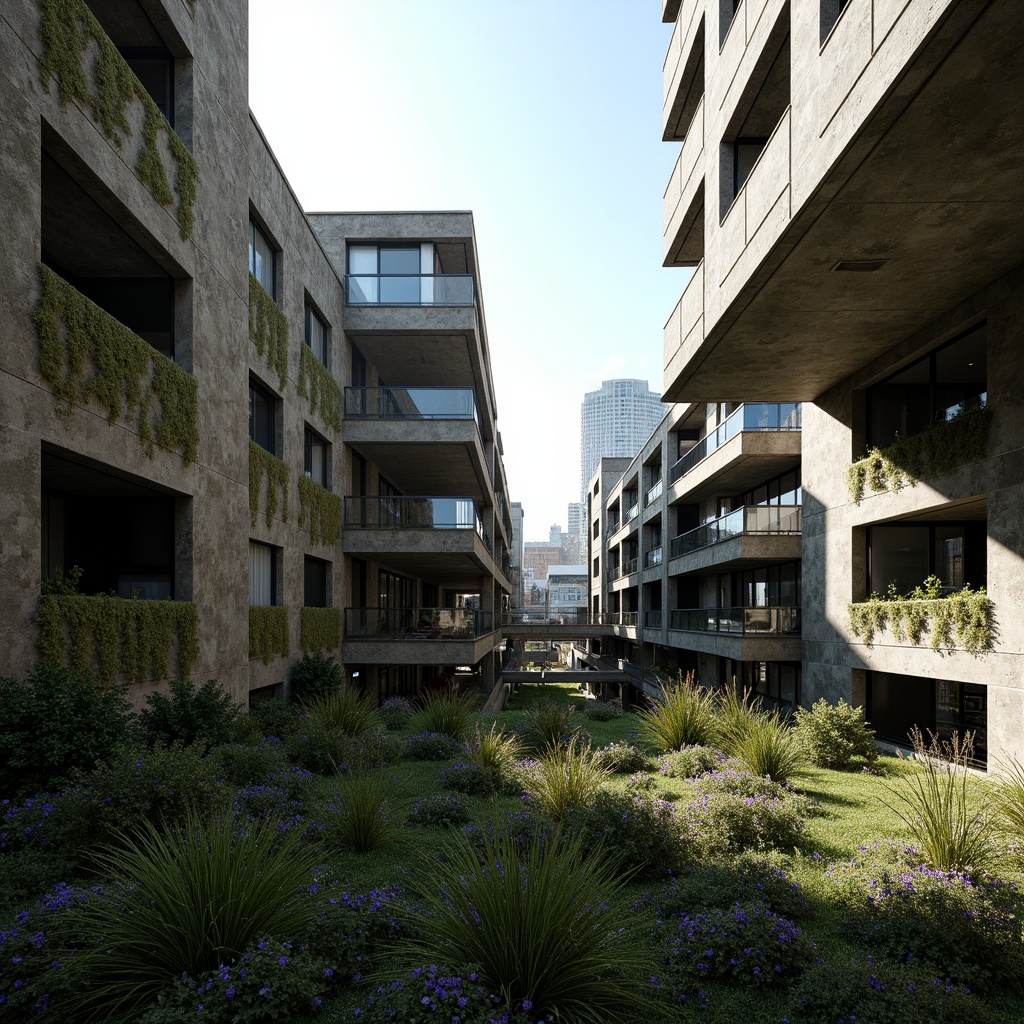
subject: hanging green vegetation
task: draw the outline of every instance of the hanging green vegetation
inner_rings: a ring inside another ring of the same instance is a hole
[[[198,653],[197,614],[195,606],[190,602],[125,599],[112,595],[43,594],[36,616],[39,633],[37,644],[41,660],[67,666],[74,673],[95,670],[103,683],[112,685],[119,676],[129,682],[169,679],[169,656],[176,637],[177,641],[177,678],[187,681]]]
[[[169,206],[177,193],[179,234],[183,240],[190,237],[193,227],[198,171],[194,158],[105,32],[83,0],[41,0],[43,52],[39,60],[40,78],[44,89],[49,93],[51,78],[57,78],[59,100],[63,108],[73,99],[86,106],[107,137],[120,149],[133,132],[128,116],[129,103],[137,101],[142,105],[144,116],[141,145],[136,162],[136,172],[160,205]],[[175,187],[171,190],[160,144],[161,135],[166,136],[169,150],[176,164]],[[90,43],[95,43],[98,51],[90,62]]]
[[[256,525],[263,478],[267,480],[265,508],[265,524],[270,526],[279,504],[278,491],[281,495],[281,520],[288,521],[288,489],[290,474],[288,465],[254,442],[249,441],[249,501],[252,527]]]
[[[302,476],[298,479],[299,489],[299,511],[298,524],[301,529],[308,525],[311,543],[316,544],[331,545],[337,543],[340,537],[341,527],[341,499],[308,477]]]
[[[300,612],[301,644],[303,653],[314,653],[322,651],[337,652],[340,646],[341,609],[337,608],[303,607]]]
[[[876,634],[888,628],[897,642],[919,644],[927,631],[931,649],[952,651],[957,648],[976,655],[991,649],[993,640],[992,617],[993,606],[984,588],[973,590],[969,587],[951,594],[943,594],[940,579],[930,575],[924,582],[905,597],[896,592],[895,584],[891,584],[885,597],[873,594],[866,600],[849,605],[850,624],[853,634],[870,646]]]
[[[198,442],[198,401],[196,380],[45,266],[40,265],[42,296],[34,318],[38,332],[40,372],[53,390],[59,415],[69,415],[74,406],[86,404],[90,397],[100,401],[112,423],[124,414],[135,415],[146,455],[153,456],[154,443],[179,452],[186,463],[196,459]]]
[[[297,390],[299,395],[309,398],[311,412],[316,413],[319,409],[319,414],[325,425],[339,431],[341,427],[341,389],[329,371],[316,357],[308,345],[303,344],[300,349],[300,364]]]
[[[286,657],[290,654],[288,611],[287,606],[249,606],[249,659],[258,658],[267,665],[275,655]]]
[[[279,388],[284,389],[288,379],[288,322],[282,310],[254,276],[250,273],[249,284],[249,337],[268,367],[279,374]]]
[[[962,465],[982,460],[987,452],[991,414],[988,409],[977,409],[936,424],[922,432],[906,438],[899,436],[885,449],[870,448],[866,457],[853,463],[848,470],[847,485],[852,498],[858,505],[869,487],[874,492],[890,491],[898,492],[908,484],[912,486],[919,480],[945,475]]]

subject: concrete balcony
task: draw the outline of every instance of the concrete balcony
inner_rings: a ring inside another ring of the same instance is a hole
[[[662,19],[663,23],[672,23],[676,21],[681,4],[681,0],[663,0],[662,5]]]
[[[665,141],[682,140],[686,135],[704,90],[704,38],[705,34],[704,3],[687,0],[686,6],[681,6],[663,65],[663,137]]]
[[[800,622],[800,607],[677,609],[669,612],[668,628],[670,645],[737,660],[752,661],[799,661],[801,657]]]
[[[475,664],[492,651],[500,639],[500,632],[496,632],[492,614],[477,610],[465,608],[345,608],[343,648],[346,662],[369,664]]]
[[[705,103],[702,97],[692,119],[663,197],[663,265],[668,266],[696,266],[704,257],[704,229],[705,175],[704,145],[705,131]]]
[[[714,50],[708,80],[708,101],[710,111],[732,111],[746,86],[774,28],[789,7],[787,0],[742,0],[731,19],[710,25],[709,29],[714,35]],[[716,4],[721,16],[726,15],[726,4]]]
[[[704,314],[705,310],[705,266],[703,260],[696,268],[676,306],[665,325],[663,332],[665,379],[666,386],[677,378],[685,365],[705,340]]]
[[[732,571],[763,564],[800,559],[802,553],[801,520],[801,505],[778,506],[762,505],[741,508],[672,539],[669,548],[669,575],[704,574],[710,571]]]

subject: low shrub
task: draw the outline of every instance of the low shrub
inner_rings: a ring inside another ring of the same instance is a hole
[[[408,737],[405,744],[405,757],[411,760],[434,761],[452,760],[462,749],[458,741],[445,734],[434,732],[423,732],[412,736]]]
[[[344,757],[347,746],[344,736],[338,732],[308,718],[300,719],[296,731],[287,737],[285,743],[288,760],[302,768],[320,775],[329,775],[335,773],[338,765],[344,764]]]
[[[715,770],[721,766],[725,759],[724,755],[712,747],[696,745],[692,745],[660,755],[658,759],[658,768],[661,774],[672,778],[691,779]]]
[[[588,700],[584,708],[584,713],[589,720],[599,722],[606,722],[611,721],[621,716],[623,712],[620,701]]]
[[[267,823],[283,831],[295,829],[308,834],[317,832],[317,827],[306,804],[312,792],[309,783],[312,774],[300,768],[294,768],[289,771],[271,778],[265,783],[241,787],[235,792],[232,804],[232,819],[247,824],[260,824]]]
[[[347,683],[330,692],[312,698],[303,704],[308,720],[314,725],[335,732],[351,736],[360,736],[383,729],[383,725],[378,711],[369,698]]]
[[[460,694],[455,686],[446,689],[429,692],[420,699],[420,707],[415,721],[422,731],[440,733],[460,742],[466,739],[469,735],[478,698],[470,694]]]
[[[576,736],[578,729],[574,724],[575,704],[545,700],[524,712],[524,718],[528,742],[534,749],[542,751],[552,746],[567,746]]]
[[[733,743],[732,752],[753,774],[765,776],[777,782],[786,782],[805,765],[806,756],[792,729],[775,712],[760,714],[752,717],[741,736]]]
[[[291,699],[301,705],[313,704],[338,692],[342,686],[342,676],[339,664],[333,656],[319,652],[306,654],[293,665],[289,675]]]
[[[299,727],[302,720],[296,706],[278,698],[259,700],[251,700],[248,713],[240,717],[236,724],[235,739],[241,742],[253,742],[266,737],[273,737],[284,740]]]
[[[616,774],[626,774],[643,771],[650,767],[647,755],[633,744],[623,741],[609,744],[597,751],[595,756],[599,764]]]
[[[528,809],[507,812],[503,817],[487,820],[481,825],[469,824],[462,829],[462,835],[483,860],[487,850],[499,842],[508,842],[514,844],[523,856],[532,843],[546,844],[558,841],[556,829],[549,820],[541,817]]]
[[[679,677],[676,682],[663,688],[663,701],[653,703],[651,707],[638,713],[641,731],[659,752],[675,751],[689,745],[708,745],[715,734],[715,694],[701,688],[691,675]]]
[[[152,692],[146,698],[146,707],[139,713],[139,724],[147,743],[151,746],[158,744],[170,745],[176,743],[189,745],[201,742],[207,747],[228,742],[233,736],[236,720],[242,715],[242,708],[233,702],[229,693],[214,680],[209,680],[198,687],[188,680],[174,680],[169,683],[169,693]]]
[[[406,728],[416,713],[416,708],[410,700],[400,696],[393,696],[388,698],[381,704],[379,709],[382,722],[387,730],[398,730]]]
[[[547,748],[538,763],[523,774],[522,780],[532,802],[538,810],[559,821],[568,810],[584,806],[592,801],[601,787],[611,776],[610,771],[599,764],[589,747],[578,745],[575,740],[570,740],[568,747],[553,745]]]
[[[342,786],[336,789],[332,799],[319,805],[316,811],[321,837],[331,849],[361,854],[369,853],[390,841],[392,837],[391,812],[388,798],[393,786],[392,781],[381,774],[365,772],[350,776]]]
[[[338,773],[345,773],[379,769],[394,765],[401,761],[404,755],[404,747],[390,736],[383,728],[353,736],[344,736],[341,746],[341,759],[336,766]]]
[[[438,784],[439,788],[476,796],[489,796],[501,791],[503,784],[503,778],[499,770],[472,762],[457,762],[445,767],[438,776]]]
[[[468,824],[471,818],[469,805],[464,796],[458,793],[448,793],[426,797],[416,802],[410,815],[410,820],[422,825],[445,828],[459,827]]]
[[[254,786],[267,782],[272,776],[287,771],[289,765],[284,746],[281,742],[270,739],[254,744],[238,743],[224,744],[210,749],[209,758],[219,769],[224,779],[236,787]]]
[[[795,715],[797,734],[807,751],[811,762],[818,767],[837,770],[846,769],[855,758],[862,758],[869,763],[875,762],[879,754],[874,739],[874,731],[866,722],[863,707],[853,708],[842,699],[835,705],[830,705],[822,697],[810,708],[797,708]]]

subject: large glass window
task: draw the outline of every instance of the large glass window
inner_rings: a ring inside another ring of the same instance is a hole
[[[274,547],[250,540],[249,547],[250,594],[250,606],[268,606],[277,604],[276,595],[276,555]]]
[[[250,381],[249,390],[249,438],[272,454],[276,454],[276,400],[273,395],[254,381]]]
[[[421,284],[422,264],[422,249],[419,243],[389,246],[353,245],[348,247],[349,301],[359,303],[406,304],[418,305],[432,300],[432,279],[428,278]]]
[[[330,353],[328,327],[307,301],[305,308],[305,342],[319,361],[326,367],[330,367]]]
[[[264,232],[250,218],[249,227],[249,270],[257,279],[264,289],[272,298],[277,299],[276,286],[276,252]]]
[[[306,556],[304,560],[304,607],[329,607],[329,563],[323,560]]]
[[[305,475],[323,487],[330,489],[329,462],[329,455],[330,445],[319,435],[307,427],[305,433],[305,464],[304,469]]]
[[[869,591],[884,595],[892,583],[899,594],[907,594],[931,575],[939,576],[944,589],[950,592],[960,590],[968,584],[976,588],[986,584],[986,525],[983,520],[963,523],[904,524],[900,523],[873,526],[868,528],[868,557]]]

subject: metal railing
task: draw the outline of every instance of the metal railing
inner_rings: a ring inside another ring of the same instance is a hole
[[[482,636],[493,631],[493,615],[489,612],[465,608],[346,608],[344,618],[344,636],[350,639],[364,638],[426,640],[464,640]]]
[[[609,583],[619,578],[621,571],[621,567],[618,565],[614,565],[605,569],[605,581]]]
[[[344,527],[358,529],[433,529],[444,530],[473,529],[490,550],[491,542],[473,497],[437,496],[350,496],[344,498]]]
[[[801,531],[801,505],[758,505],[742,507],[672,539],[670,546],[670,557],[675,558],[692,551],[744,535],[799,535]]]
[[[743,431],[795,431],[801,429],[801,407],[799,403],[756,403],[741,405],[717,428],[700,440],[673,465],[669,479],[674,482],[690,471],[721,446]]]
[[[622,525],[625,526],[639,515],[640,508],[638,502],[634,502],[626,511],[622,518]]]
[[[635,627],[637,624],[637,611],[623,611],[619,613],[619,621],[615,624],[627,627]]]
[[[348,387],[344,393],[344,415],[346,419],[471,420],[475,420],[482,434],[482,426],[473,388],[418,387],[412,388],[380,387]]]
[[[584,608],[567,608],[563,609],[541,612],[522,611],[522,610],[502,614],[502,625],[509,627],[520,625],[558,625],[575,627],[588,626],[604,626],[616,624],[618,613],[593,613]]]
[[[610,534],[618,530],[620,525],[620,519],[617,513],[615,516],[608,516],[607,531]]]
[[[623,575],[630,575],[638,571],[638,558],[634,557],[626,561],[623,565]]]
[[[661,629],[663,618],[663,614],[661,610],[651,610],[644,613],[644,628]]]
[[[663,547],[660,545],[647,551],[644,556],[644,568],[650,568],[656,566],[661,565],[663,560]]]
[[[473,306],[475,302],[474,278],[470,274],[431,274],[377,275],[360,274],[345,276],[346,305],[453,306]]]
[[[775,606],[771,607],[738,607],[671,610],[669,620],[669,629],[674,630],[724,633],[746,635],[753,634],[799,635],[801,630],[800,608],[791,606]]]
[[[646,493],[643,507],[647,508],[663,494],[664,488],[664,479],[660,478]]]

